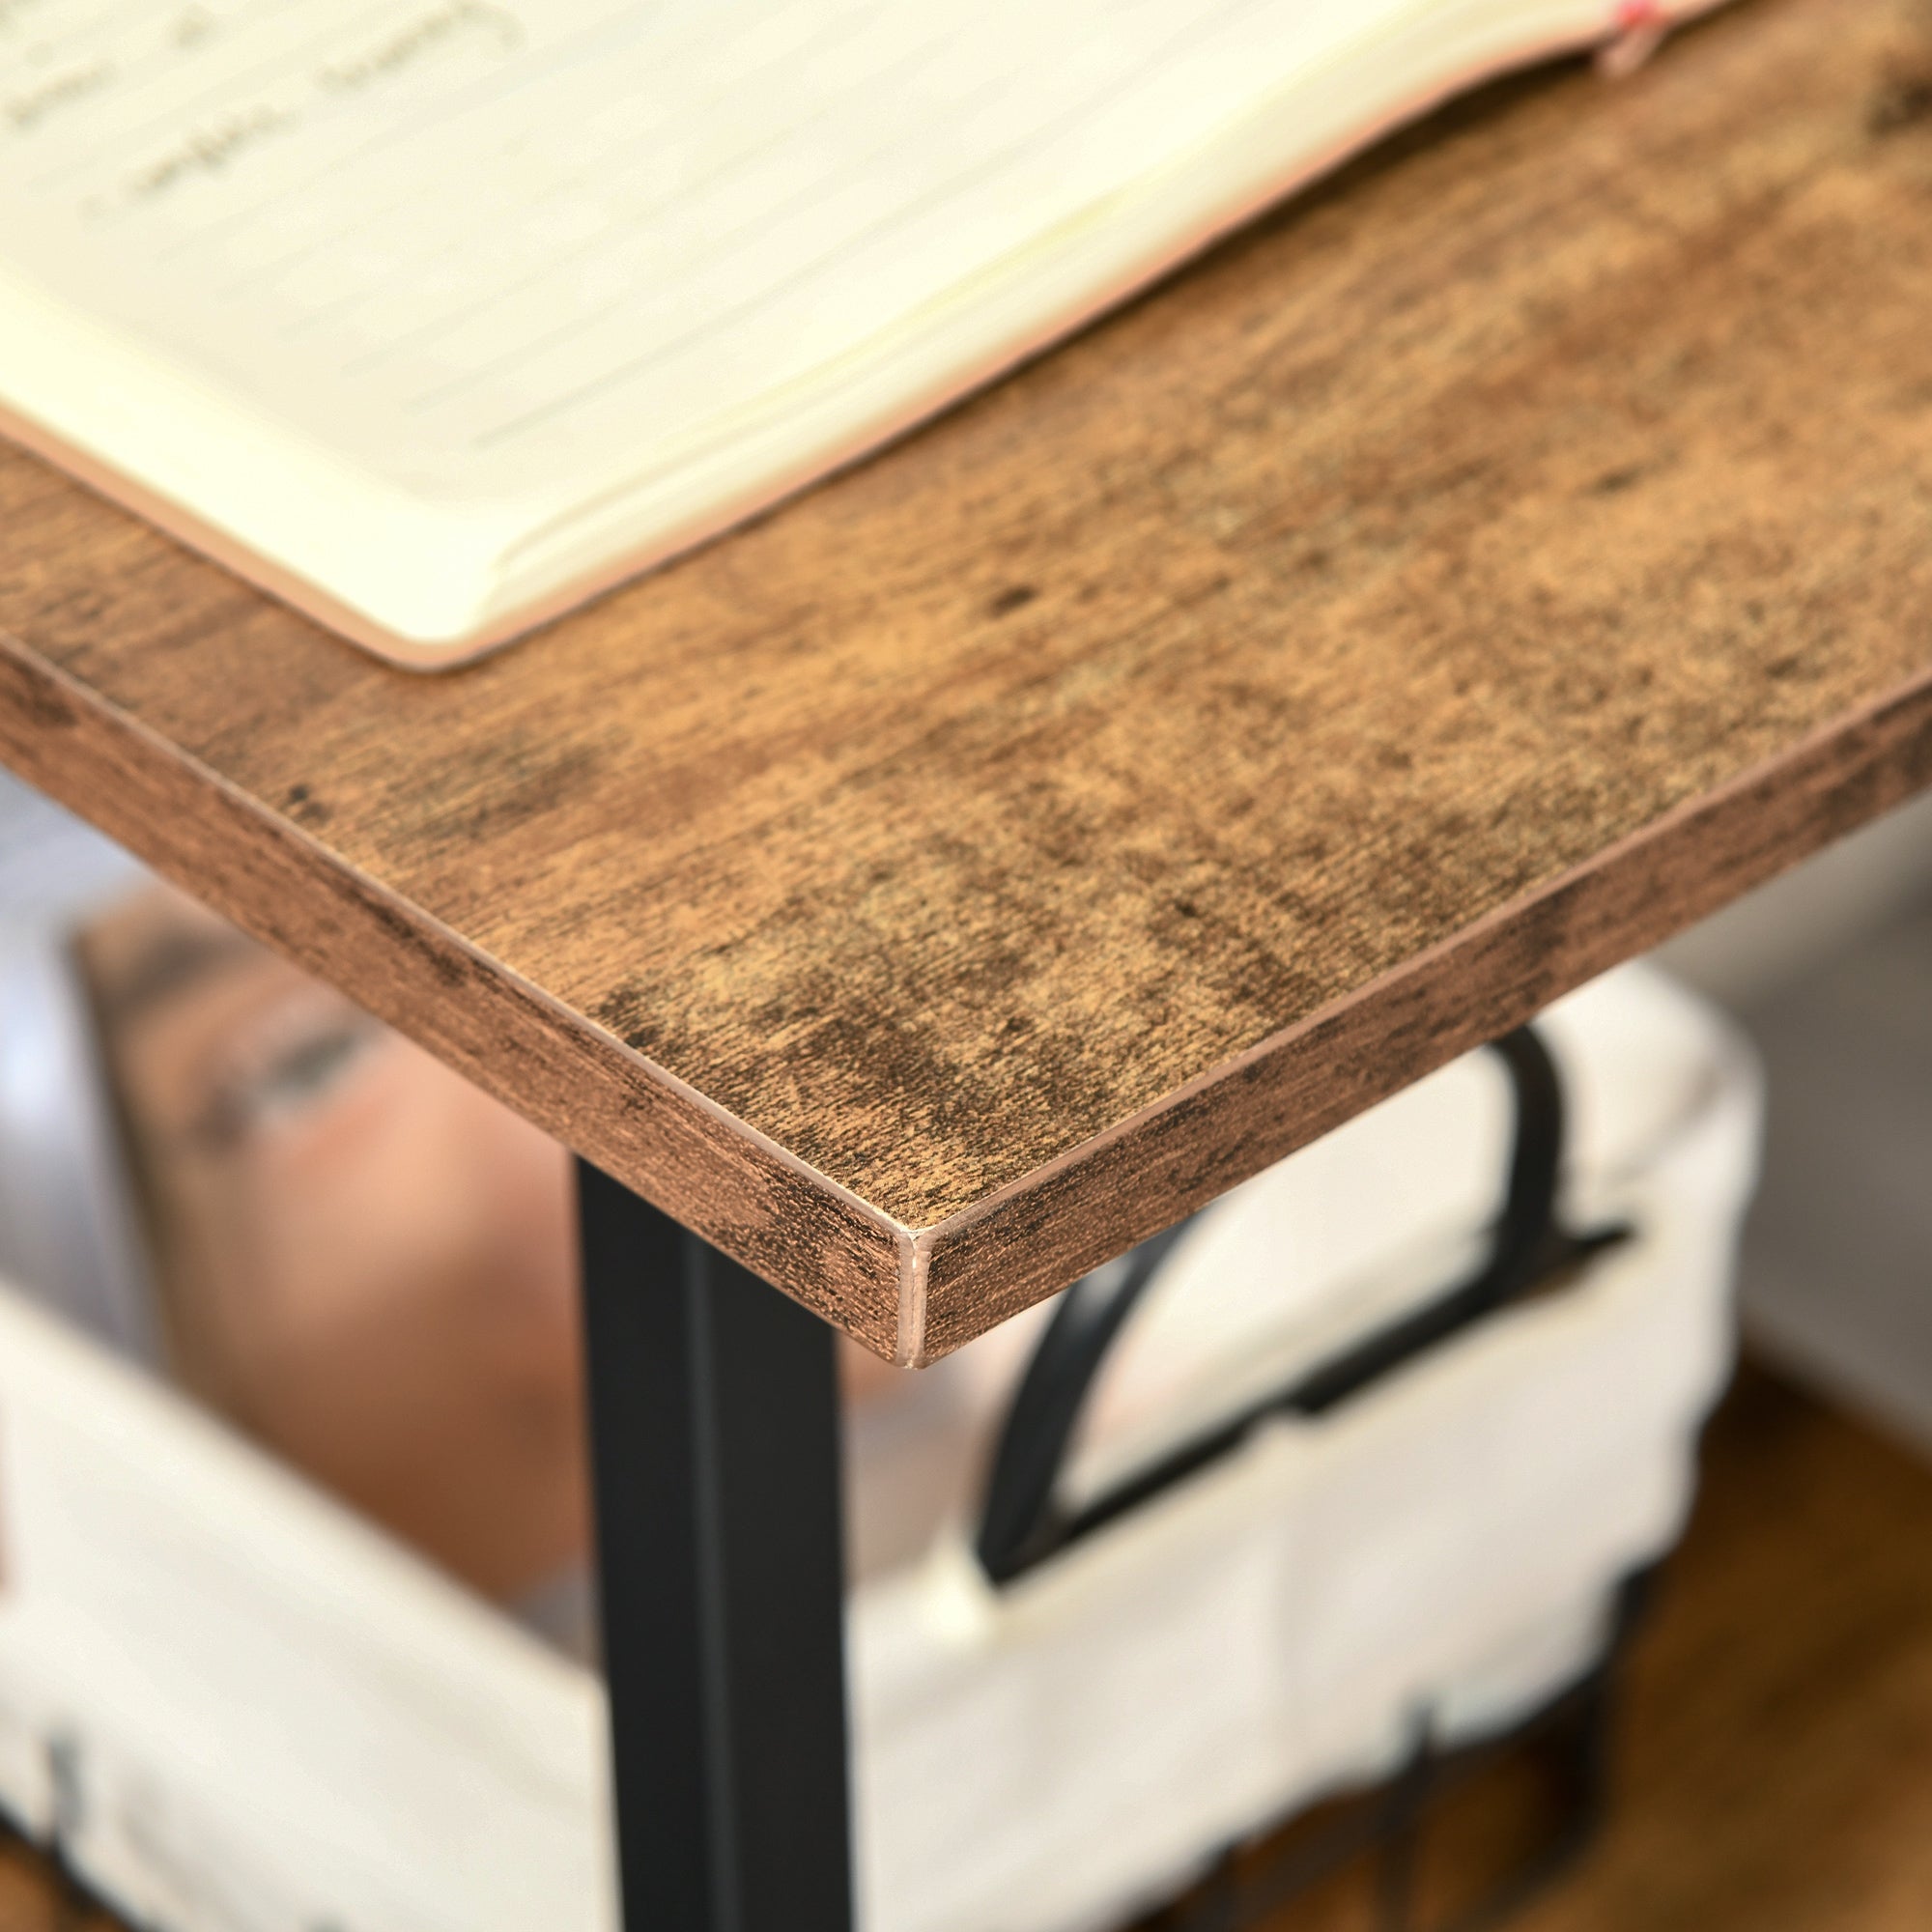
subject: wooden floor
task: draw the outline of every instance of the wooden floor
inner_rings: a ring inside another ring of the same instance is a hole
[[[1921,1932],[1932,1925],[1932,1470],[1768,1378],[1754,1375],[1743,1382],[1710,1435],[1704,1503],[1636,1662],[1620,1816],[1580,1879],[1522,1921],[1520,1932]]]
[[[1758,1371],[1743,1378],[1709,1435],[1703,1501],[1635,1653],[1612,1827],[1583,1867],[1516,1923],[1520,1932],[1915,1932],[1932,1926],[1932,1469]],[[0,1853],[0,1932],[108,1932],[109,1920],[82,1912],[63,1917],[57,1889],[29,1856]],[[1305,1910],[1276,1918],[1265,1932],[1310,1932],[1315,1921]]]

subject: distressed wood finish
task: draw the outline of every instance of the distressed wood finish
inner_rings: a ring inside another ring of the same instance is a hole
[[[1571,68],[1454,109],[922,436],[477,668],[428,682],[372,664],[20,453],[0,449],[0,755],[243,923],[311,966],[878,1350],[915,1361],[945,1351],[1385,1094],[1932,781],[1932,17],[1918,0],[1745,0],[1616,87]]]

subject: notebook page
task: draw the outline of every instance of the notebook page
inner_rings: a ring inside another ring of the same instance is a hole
[[[671,440],[717,406],[776,383],[1118,185],[1118,140],[1149,160],[1200,138],[1238,103],[1259,55],[1281,61],[1285,25],[1316,43],[1375,10],[1354,0],[1100,0],[909,7],[883,0],[551,0],[547,3],[228,0],[170,10],[131,0],[12,0],[0,17],[0,189],[12,252],[51,283],[406,481],[451,487],[597,442],[605,405]]]
[[[1095,236],[1242,128],[1259,125],[1281,154],[1327,148],[1388,104],[1356,99],[1395,27],[1428,16],[1432,66],[1481,61],[1484,24],[1557,15],[1571,33],[1604,14],[1601,0],[0,0],[0,266],[140,348],[150,360],[354,476],[473,519],[480,554],[588,518],[580,539],[603,543],[639,515],[669,516],[676,492],[732,449],[741,470],[779,457],[774,428],[895,344],[978,301],[988,315],[947,352],[985,359],[1062,318],[993,298],[1041,275],[1060,284],[1032,308],[1065,307],[1103,267]],[[0,397],[31,414],[34,403],[0,369]]]

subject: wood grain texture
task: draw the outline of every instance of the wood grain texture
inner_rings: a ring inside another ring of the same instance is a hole
[[[484,666],[427,682],[369,662],[24,455],[0,450],[0,757],[880,1351],[918,1361],[945,1351],[1422,1072],[1932,781],[1932,17],[1919,0],[1745,0],[1615,87],[1570,68],[1449,112],[914,440]]]

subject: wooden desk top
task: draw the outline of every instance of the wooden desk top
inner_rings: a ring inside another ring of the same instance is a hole
[[[0,756],[210,901],[310,966],[870,1345],[906,1361],[938,1355],[1391,1091],[1932,781],[1932,19],[1918,0],[1746,0],[1614,87],[1577,68],[1491,93],[1350,171],[1130,310],[897,449],[475,669],[425,681],[368,661],[21,454],[0,450]]]

